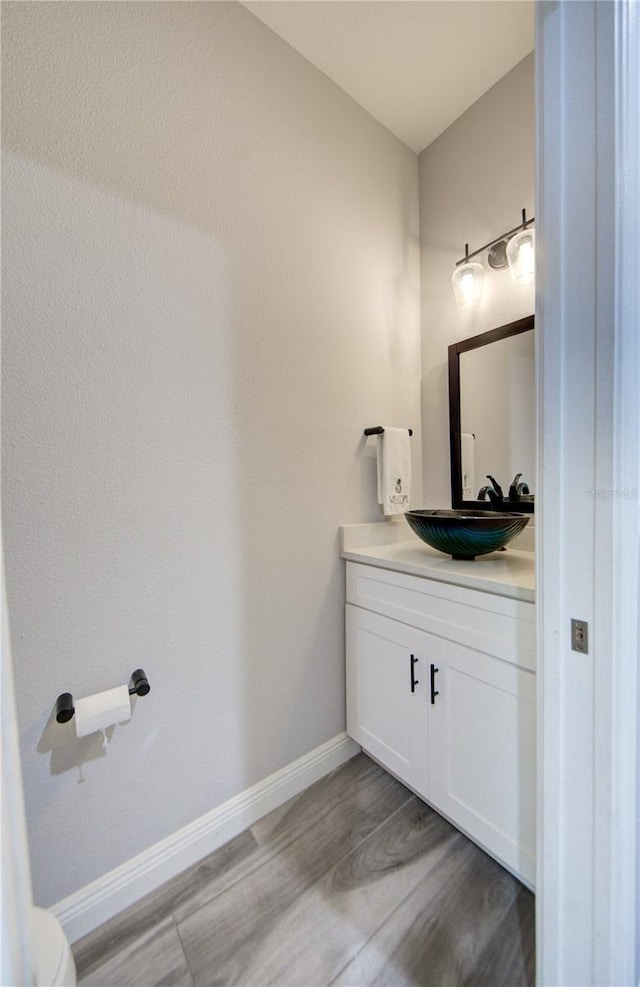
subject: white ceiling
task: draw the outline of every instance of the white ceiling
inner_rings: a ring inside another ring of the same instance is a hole
[[[374,117],[416,152],[420,152],[508,71],[534,49],[534,0],[242,0],[245,7],[336,83]]]

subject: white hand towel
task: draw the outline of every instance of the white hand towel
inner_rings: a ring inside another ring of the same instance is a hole
[[[407,428],[394,428],[385,426],[383,434],[378,436],[377,451],[378,501],[382,506],[385,516],[401,514],[410,509],[411,487],[411,453],[409,432]]]
[[[462,495],[463,500],[472,500],[476,499],[475,490],[475,435],[471,433],[461,433],[461,440]]]

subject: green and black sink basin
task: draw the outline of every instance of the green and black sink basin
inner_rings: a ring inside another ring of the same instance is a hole
[[[405,513],[406,520],[417,536],[428,545],[445,554],[451,555],[453,559],[472,560],[479,556],[500,550],[525,527],[529,519],[529,515],[485,510],[419,509]]]

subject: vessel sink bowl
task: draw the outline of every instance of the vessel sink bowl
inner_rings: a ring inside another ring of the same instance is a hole
[[[496,551],[502,548],[525,527],[529,519],[529,515],[479,510],[458,510],[436,509],[434,510],[414,510],[407,512],[405,516],[411,528],[422,541],[439,551],[461,560],[472,560],[477,556]]]

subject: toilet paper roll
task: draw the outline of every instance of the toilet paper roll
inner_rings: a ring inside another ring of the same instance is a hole
[[[75,704],[75,712],[76,732],[78,737],[84,737],[96,731],[103,730],[114,724],[128,721],[131,717],[131,703],[127,684],[77,700]]]

